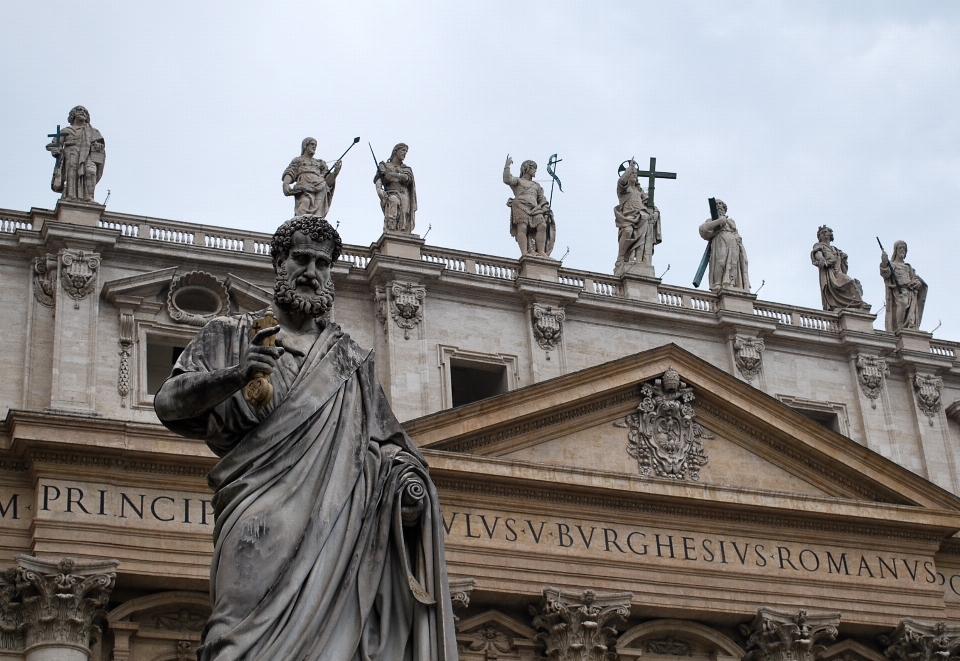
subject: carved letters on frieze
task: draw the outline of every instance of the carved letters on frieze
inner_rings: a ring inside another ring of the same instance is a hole
[[[885,359],[879,357],[871,356],[859,355],[857,359],[857,371],[858,381],[862,391],[866,397],[870,399],[872,408],[876,409],[876,401],[882,392],[884,376],[890,372]]]
[[[33,291],[35,299],[43,306],[52,308],[54,305],[55,289],[54,282],[57,265],[56,258],[52,253],[47,255],[35,258],[33,265]]]
[[[534,337],[541,348],[548,352],[556,348],[562,338],[562,324],[565,318],[564,309],[534,304],[531,310]]]
[[[762,360],[761,353],[765,348],[763,340],[755,337],[741,335],[737,334],[734,339],[734,344],[735,362],[740,372],[747,381],[751,381],[756,378],[760,371],[762,366]]]
[[[635,413],[629,414],[624,421],[613,425],[629,429],[627,450],[630,455],[637,459],[640,475],[649,475],[651,470],[658,476],[678,480],[699,480],[700,469],[709,462],[701,439],[713,437],[701,425],[694,421],[695,413],[691,403],[695,398],[692,388],[680,380],[679,374],[670,367],[660,378],[642,385],[641,392],[643,398]]]
[[[840,613],[828,613],[810,614],[805,610],[801,610],[796,614],[761,607],[750,625],[744,624],[740,626],[741,633],[748,638],[746,646],[747,653],[743,661],[814,661],[825,648],[820,641],[833,641],[838,633],[837,627],[840,621]]]
[[[543,601],[539,608],[531,607],[534,627],[540,631],[535,637],[545,645],[544,656],[555,661],[614,661],[616,655],[613,649],[617,632],[616,625],[625,622],[630,612],[630,603],[634,594],[627,592],[601,594],[587,589],[582,594],[566,593],[554,587],[543,588]]]
[[[385,287],[378,287],[374,295],[377,305],[377,316],[386,327],[388,318],[392,318],[398,327],[404,331],[404,338],[409,339],[411,330],[423,321],[423,303],[426,293],[425,286],[419,284],[406,282],[391,282]]]
[[[931,625],[908,618],[904,618],[890,635],[882,635],[877,638],[885,648],[884,654],[891,661],[949,661],[957,659],[960,648],[960,626],[947,625],[943,620]]]
[[[929,374],[916,374],[914,381],[917,404],[920,409],[929,419],[930,424],[933,425],[933,418],[939,411],[941,407],[941,397],[940,393],[943,386],[943,381],[940,377]]]
[[[60,272],[61,284],[66,293],[75,301],[74,308],[79,309],[79,302],[87,297],[96,287],[96,276],[100,263],[100,258],[98,254],[82,251],[64,250],[60,251],[60,258],[61,268]]]

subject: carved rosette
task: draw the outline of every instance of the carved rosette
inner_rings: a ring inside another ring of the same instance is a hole
[[[641,392],[643,398],[635,413],[628,415],[623,423],[613,423],[629,430],[627,452],[637,460],[640,475],[649,475],[652,469],[657,476],[679,480],[699,480],[700,469],[709,462],[701,439],[713,437],[694,418],[695,414],[691,403],[695,398],[693,390],[681,381],[678,373],[671,367],[658,379],[642,385]]]
[[[392,318],[398,327],[404,331],[404,339],[410,339],[410,333],[423,319],[423,303],[426,293],[425,286],[414,283],[393,282],[384,288],[378,288],[374,295],[377,305],[377,316],[381,321],[386,329],[388,318]]]
[[[55,288],[53,280],[57,265],[55,256],[50,254],[34,259],[33,268],[33,291],[35,299],[43,306],[52,308],[54,306]]]
[[[811,615],[805,610],[801,610],[796,614],[761,607],[750,625],[740,625],[741,633],[748,638],[746,646],[747,653],[743,661],[814,661],[825,648],[821,641],[832,641],[837,637],[840,613],[824,613]]]
[[[943,381],[940,377],[929,374],[916,374],[914,382],[917,404],[920,409],[930,420],[931,426],[933,423],[933,418],[939,411],[941,407],[941,390],[943,386]]]
[[[96,622],[105,616],[110,594],[114,586],[118,561],[77,561],[67,558],[58,561],[17,554],[16,589],[22,600],[22,624],[26,649],[39,646],[72,647],[88,651],[92,638],[100,632]]]
[[[66,292],[75,302],[74,308],[79,308],[79,302],[87,297],[96,287],[96,277],[100,262],[100,258],[98,254],[82,251],[62,250],[60,254],[60,260],[61,268],[60,273],[61,285]]]
[[[751,381],[756,378],[760,371],[762,366],[762,360],[761,353],[765,348],[763,340],[755,337],[740,335],[735,335],[734,342],[735,363],[742,375],[747,381]]]
[[[16,586],[17,568],[11,568],[0,572],[0,651],[18,651],[24,649],[24,643],[22,613],[22,603],[17,592]]]
[[[634,594],[626,592],[599,594],[592,590],[586,590],[581,594],[565,593],[555,588],[543,588],[543,601],[539,608],[530,607],[534,627],[540,631],[535,638],[545,644],[544,657],[558,661],[613,661],[617,658],[613,649],[617,632],[616,624],[625,622],[630,612],[630,603]]]
[[[502,654],[511,652],[514,648],[514,639],[495,626],[488,624],[468,634],[470,639],[467,648],[472,651],[483,652],[486,661],[494,661]]]
[[[878,357],[859,355],[857,359],[857,369],[858,381],[862,391],[866,397],[870,399],[872,408],[876,408],[876,400],[881,394],[885,375],[889,373],[886,360]]]
[[[173,322],[194,326],[201,327],[215,317],[228,314],[230,307],[229,293],[223,283],[213,275],[202,271],[192,271],[172,279],[166,300],[166,309]],[[184,309],[183,304],[187,297],[191,297],[206,307],[204,312]]]
[[[541,348],[547,351],[553,350],[561,340],[562,332],[562,324],[565,318],[565,311],[561,308],[556,308],[534,304],[531,310],[534,337]]]
[[[932,625],[919,622],[905,617],[890,635],[882,635],[877,638],[885,648],[884,655],[892,661],[950,661],[958,658],[960,647],[960,627],[954,625],[948,626],[943,620]]]

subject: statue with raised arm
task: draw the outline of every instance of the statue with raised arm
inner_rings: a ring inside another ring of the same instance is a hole
[[[295,215],[318,215],[324,218],[328,213],[331,205],[337,178],[342,166],[342,161],[336,161],[332,169],[321,159],[314,158],[318,142],[310,136],[302,140],[301,155],[293,159],[282,175],[284,195],[295,197]]]
[[[534,255],[548,258],[555,244],[555,224],[552,210],[539,183],[533,181],[538,165],[532,160],[525,160],[521,165],[519,177],[514,177],[511,172],[512,159],[508,154],[503,173],[503,182],[512,188],[515,197],[508,199],[507,204],[511,209],[510,232],[517,240],[522,255]]]
[[[412,169],[403,162],[409,149],[406,144],[400,143],[395,146],[389,159],[385,162],[380,162],[374,180],[384,215],[384,230],[410,233],[414,231],[417,206],[416,186]]]
[[[198,661],[331,661],[457,661],[456,639],[444,557],[443,529],[437,494],[424,460],[393,414],[377,378],[372,351],[362,349],[329,318],[335,298],[331,270],[343,247],[337,231],[318,216],[298,216],[283,224],[272,237],[271,252],[275,273],[275,322],[270,310],[214,319],[187,346],[155,398],[156,413],[166,427],[189,438],[203,439],[220,460],[209,474],[215,518],[211,582],[212,613],[203,631]],[[271,384],[251,396],[247,384],[264,379]]]
[[[700,225],[699,232],[701,237],[710,242],[710,253],[709,274],[711,291],[717,291],[721,289],[734,289],[750,291],[747,257],[741,237],[738,232],[734,220],[726,215],[728,206],[717,198],[716,205],[720,216],[716,219],[710,219]]]
[[[893,245],[894,257],[889,259],[886,252],[882,251],[880,271],[885,283],[886,294],[885,298],[886,306],[885,329],[892,332],[903,329],[918,330],[921,323],[928,287],[911,266],[904,261],[907,253],[907,244],[900,239]]]
[[[818,241],[813,247],[811,253],[811,263],[819,269],[819,280],[823,309],[828,311],[848,309],[864,309],[869,310],[870,306],[862,300],[862,283],[848,275],[848,255],[831,244],[834,238],[832,229],[824,225],[819,228],[817,234]]]
[[[61,199],[73,199],[88,202],[95,202],[95,187],[102,177],[105,161],[105,142],[99,131],[90,125],[90,114],[84,106],[75,106],[68,115],[69,125],[56,134],[53,141],[45,147],[57,159],[51,185],[52,190],[61,193]]]
[[[619,178],[617,185],[618,205],[614,208],[615,220],[618,231],[619,248],[614,274],[619,276],[638,263],[652,266],[653,247],[662,242],[660,214],[657,208],[649,203],[649,198],[639,184],[639,168],[632,159]]]

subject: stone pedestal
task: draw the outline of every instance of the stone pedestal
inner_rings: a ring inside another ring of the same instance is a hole
[[[637,270],[648,265],[639,264],[636,269],[629,270],[620,276],[621,290],[625,298],[653,303],[658,303],[658,287],[662,281],[653,275],[653,268],[649,266],[649,271],[645,273],[638,273]]]
[[[898,339],[898,351],[913,351],[925,353],[930,353],[930,342],[932,338],[932,333],[916,330],[902,329],[896,332]]]
[[[69,559],[44,559],[20,554],[16,556],[16,588],[21,605],[21,618],[24,635],[24,661],[88,661],[90,657],[90,645],[92,637],[100,632],[96,622],[104,617],[116,576],[117,560],[82,561]]]
[[[98,227],[101,215],[104,211],[106,207],[100,204],[75,200],[69,200],[61,199],[57,202],[56,209],[56,216],[58,221],[91,227]]]
[[[386,256],[396,257],[420,261],[421,257],[421,249],[425,242],[419,235],[389,231],[385,231],[377,242],[374,247],[374,251]]]
[[[758,297],[746,290],[732,289],[722,288],[717,293],[719,300],[719,309],[753,315],[753,304]]]
[[[520,277],[551,282],[558,282],[558,270],[562,263],[549,257],[542,257],[531,255],[522,255],[519,261],[520,267]]]
[[[876,315],[870,313],[869,311],[848,309],[839,311],[839,325],[841,330],[846,331],[866,333],[874,333],[873,325]]]

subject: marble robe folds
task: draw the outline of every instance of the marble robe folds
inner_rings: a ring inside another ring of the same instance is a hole
[[[363,350],[330,322],[305,356],[287,350],[271,378],[276,394],[259,417],[238,392],[205,416],[166,423],[180,434],[204,439],[221,460],[207,477],[215,493],[215,547],[211,570],[212,611],[198,654],[199,661],[458,661],[444,556],[442,522],[437,495],[422,457],[394,417],[375,375],[372,352]],[[253,315],[212,320],[182,354],[173,373],[218,370],[238,363],[249,342]],[[416,489],[419,482],[427,504],[417,524],[403,528],[400,508],[401,490]]]

